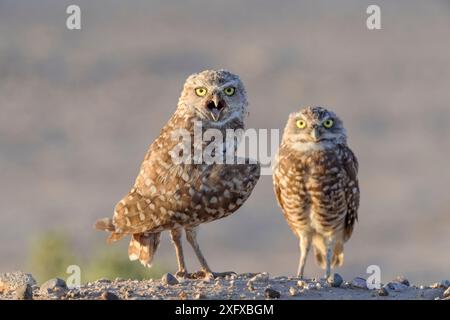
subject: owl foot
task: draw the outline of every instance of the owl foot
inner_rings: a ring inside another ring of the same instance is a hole
[[[200,279],[209,281],[217,278],[223,278],[227,276],[234,275],[236,275],[236,273],[231,271],[224,272],[220,272],[204,271],[202,270],[192,274],[192,279]]]
[[[175,277],[178,278],[186,279],[190,278],[190,276],[186,270],[180,270],[175,273]]]

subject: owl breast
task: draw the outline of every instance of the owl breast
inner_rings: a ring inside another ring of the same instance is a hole
[[[348,205],[346,197],[346,192],[352,183],[349,178],[342,163],[342,152],[338,149],[332,149],[318,150],[300,153],[290,152],[280,155],[279,162],[275,170],[276,188],[277,197],[288,223],[293,231],[300,230],[308,230],[326,235],[343,229]]]

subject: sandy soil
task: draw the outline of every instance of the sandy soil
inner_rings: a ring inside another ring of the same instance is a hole
[[[13,278],[11,274],[7,277],[0,275],[0,299],[54,299],[58,300],[75,299],[99,299],[108,300],[125,299],[129,300],[144,299],[230,299],[245,300],[278,299],[386,299],[398,300],[403,299],[450,299],[450,281],[446,280],[427,286],[410,285],[407,279],[399,278],[386,284],[380,289],[367,289],[364,279],[358,278],[331,284],[323,279],[317,279],[301,280],[297,278],[285,277],[271,277],[266,273],[233,275],[208,281],[195,279],[184,279],[176,278],[169,274],[164,275],[161,280],[146,280],[142,281],[119,279],[112,280],[101,279],[94,282],[85,284],[78,288],[69,289],[63,280],[52,279],[38,287],[32,277],[22,278],[16,274]]]

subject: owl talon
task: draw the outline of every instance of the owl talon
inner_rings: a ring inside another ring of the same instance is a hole
[[[204,271],[202,270],[195,273],[191,274],[191,278],[194,279],[200,279],[209,281],[218,278],[223,278],[227,276],[234,275],[236,275],[236,273],[231,271],[225,272],[218,272]]]
[[[186,272],[188,271],[182,270],[178,271],[177,271],[175,275],[176,278],[188,279],[189,278],[189,274]]]

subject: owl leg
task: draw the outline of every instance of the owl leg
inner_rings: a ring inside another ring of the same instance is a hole
[[[172,242],[174,245],[176,253],[178,266],[178,270],[176,274],[177,277],[186,277],[187,273],[186,268],[183,251],[182,244],[181,240],[182,230],[181,228],[174,228],[176,229],[171,229],[170,234],[171,232],[171,238]]]
[[[187,241],[189,242],[193,249],[199,261],[203,271],[205,280],[206,279],[212,279],[218,277],[223,277],[227,275],[234,274],[236,273],[232,272],[224,272],[220,273],[212,272],[207,263],[201,251],[196,238],[197,237],[197,233],[196,228],[185,228]]]
[[[331,265],[333,254],[334,243],[334,239],[328,239],[325,241],[326,245],[326,271],[325,278],[328,279],[328,278],[331,274]]]
[[[300,237],[299,241],[300,253],[299,263],[297,273],[297,277],[303,279],[304,274],[304,270],[308,253],[310,249],[311,244],[311,240],[312,238],[310,234],[301,234]]]

